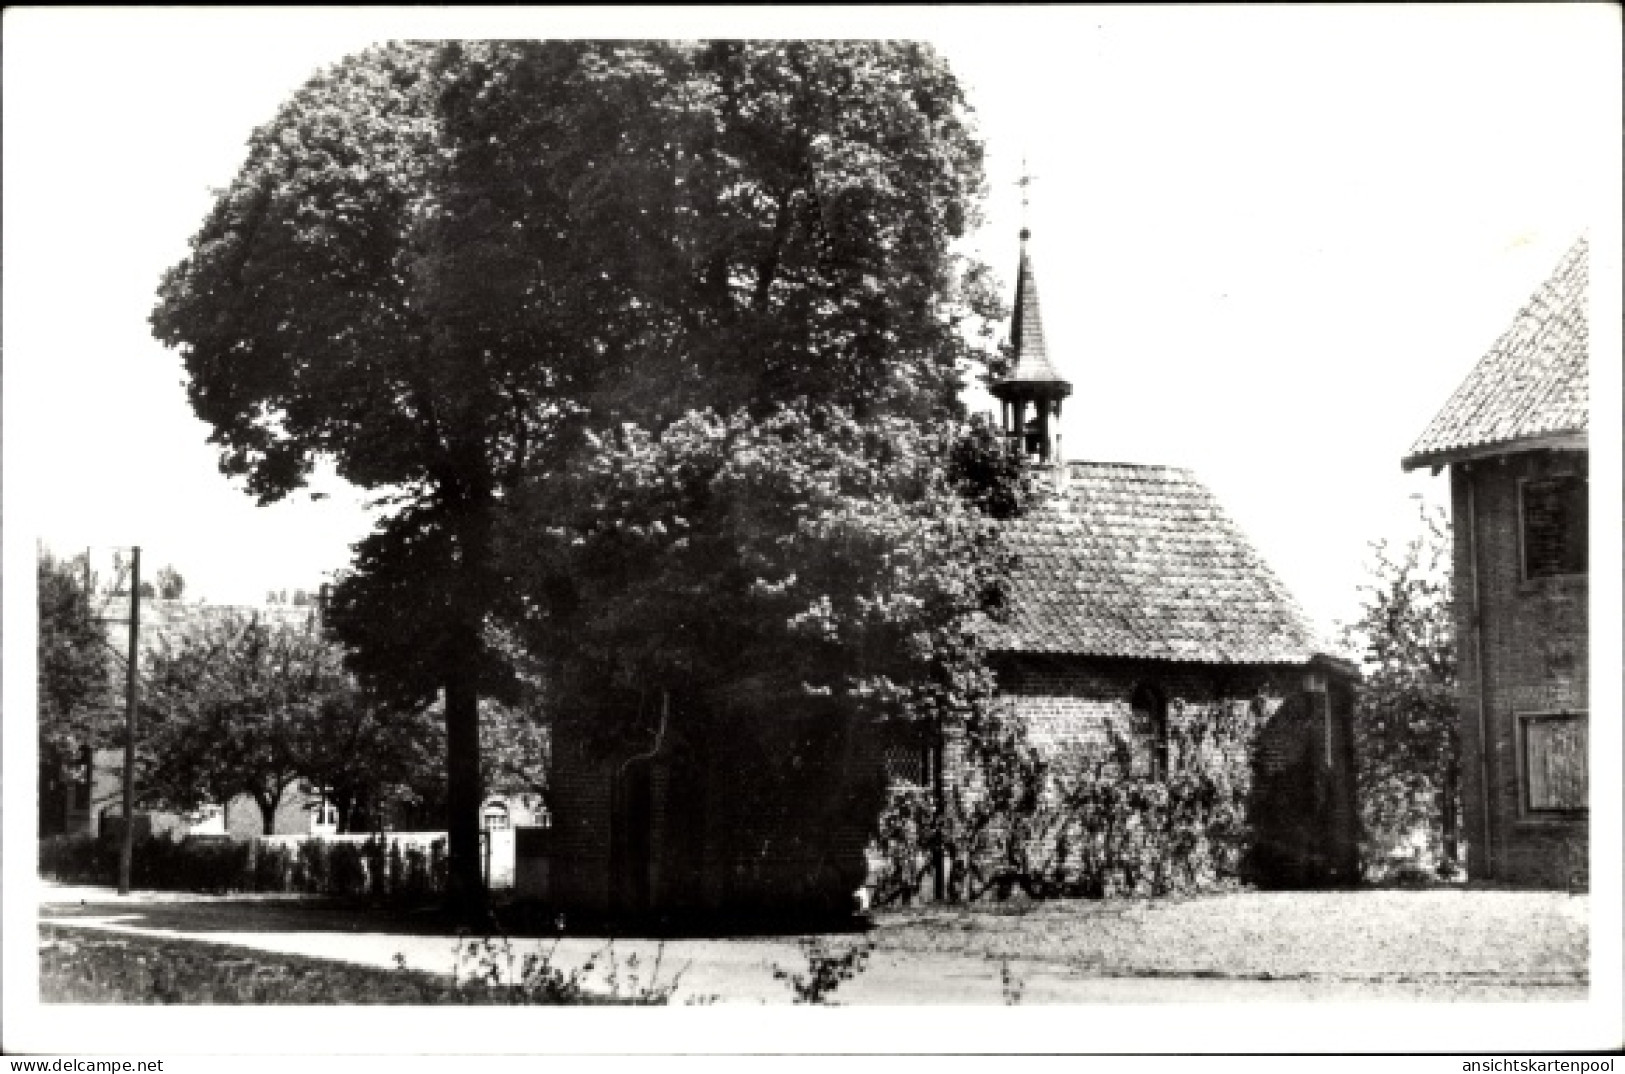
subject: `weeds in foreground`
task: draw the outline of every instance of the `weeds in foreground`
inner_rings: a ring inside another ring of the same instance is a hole
[[[664,981],[660,980],[665,948],[661,943],[653,960],[647,967],[635,952],[622,959],[616,954],[613,938],[591,954],[585,962],[567,971],[556,964],[557,937],[545,951],[532,951],[519,956],[507,934],[471,938],[464,934],[456,940],[452,973],[454,987],[484,989],[495,1002],[518,1005],[618,1005],[655,1006],[669,1004],[687,966]],[[404,956],[396,954],[396,968],[404,968]]]
[[[1001,970],[1000,974],[1002,994],[1005,1005],[1021,1005],[1025,989],[1025,982],[1014,974],[1011,968],[1009,960],[1005,959],[1001,963]]]
[[[850,980],[863,970],[875,946],[875,941],[870,939],[849,945],[842,951],[836,950],[827,939],[820,937],[805,937],[798,942],[807,963],[807,973],[796,973],[776,965],[772,968],[774,979],[788,982],[796,1004],[834,1005],[830,997],[842,983]]]
[[[187,1004],[631,1005],[640,1006],[669,1004],[681,974],[662,981],[661,952],[648,967],[635,954],[621,959],[608,944],[584,965],[566,972],[554,965],[552,950],[517,958],[507,938],[458,941],[456,978],[408,970],[403,955],[396,954],[394,970],[194,941],[97,934],[93,931],[42,925],[39,938],[41,999],[48,1003]],[[698,997],[690,1002],[707,1003],[711,997]]]

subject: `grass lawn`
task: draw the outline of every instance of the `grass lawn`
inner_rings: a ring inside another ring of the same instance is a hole
[[[954,953],[997,961],[1005,959],[1061,965],[1099,975],[1164,975],[1268,978],[1325,977],[1354,979],[1515,978],[1529,982],[1582,983],[1587,975],[1589,898],[1549,892],[1438,889],[1334,892],[1242,893],[1165,900],[1069,901],[1020,907],[901,911],[881,917],[881,950]]]
[[[42,924],[40,928],[40,997],[47,1003],[328,1005],[333,1004],[480,1005],[539,1004],[580,1005],[656,1005],[666,1003],[670,990],[655,987],[633,988],[610,995],[586,992],[575,977],[540,966],[528,977],[527,987],[490,987],[479,981],[398,969],[391,970],[218,944],[134,935],[121,935]]]
[[[1588,992],[1589,896],[1458,887],[1416,891],[1246,892],[1181,899],[1078,901],[889,910],[876,915],[867,933],[822,935],[832,958],[813,959],[795,945],[799,933],[741,935],[727,930],[665,938],[618,935],[613,945],[602,930],[536,936],[514,935],[515,960],[534,953],[580,977],[530,975],[533,987],[521,993],[456,986],[452,973],[465,982],[508,955],[453,933],[437,918],[320,902],[224,897],[89,901],[77,891],[43,907],[42,996],[57,1002],[344,1003],[469,1004],[670,1001],[637,988],[631,972],[683,982],[677,1002],[790,1002],[794,977],[841,970],[840,958],[857,945],[873,948],[837,998],[852,1003],[998,1003],[1013,975],[1031,1002],[1155,1002],[1169,1000],[1317,999],[1580,1000]],[[401,958],[417,973],[391,969]]]

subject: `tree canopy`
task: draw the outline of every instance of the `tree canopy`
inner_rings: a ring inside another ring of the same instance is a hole
[[[1442,860],[1456,864],[1458,847],[1460,741],[1450,563],[1451,536],[1449,521],[1441,510],[1420,515],[1418,533],[1397,548],[1386,542],[1376,544],[1360,617],[1346,629],[1350,647],[1362,654],[1364,677],[1357,701],[1354,720],[1358,791],[1363,825],[1372,851],[1380,855],[1407,846],[1414,831],[1427,832],[1432,853],[1442,853]]]
[[[112,687],[112,652],[85,584],[82,565],[42,552],[37,560],[37,639],[38,731],[41,758],[64,760],[76,756],[79,750],[106,744],[118,710]]]
[[[898,418],[861,423],[844,410],[786,406],[761,421],[697,411],[653,434],[631,427],[583,468],[540,479],[517,496],[510,539],[525,545],[515,584],[527,598],[527,638],[568,701],[560,713],[589,713],[603,734],[617,730],[605,710],[628,709],[631,696],[657,687],[683,696],[691,713],[753,715],[828,712],[919,718],[962,714],[991,695],[975,634],[978,617],[1001,608],[1004,563],[996,547],[995,521],[957,488],[952,443],[971,443],[968,432],[953,426],[922,427]]]
[[[157,585],[158,595],[165,600],[178,600],[182,598],[185,588],[185,579],[173,566],[166,565],[157,571]]]
[[[145,659],[140,781],[145,799],[185,810],[247,793],[258,803],[268,835],[284,793],[297,779],[314,775],[325,744],[343,741],[348,714],[363,703],[342,664],[342,651],[325,639],[315,625],[269,622],[248,613],[233,612],[195,620],[174,634],[161,637]]]
[[[251,139],[247,161],[161,289],[154,332],[184,357],[191,401],[221,450],[221,467],[266,502],[295,491],[320,457],[394,506],[333,594],[332,617],[365,676],[404,701],[444,691],[454,888],[477,888],[478,698],[516,689],[507,663],[486,639],[495,618],[535,637],[573,621],[556,579],[571,575],[572,535],[540,561],[516,534],[527,521],[561,534],[587,526],[580,509],[621,510],[615,483],[631,481],[626,524],[671,527],[681,511],[707,532],[685,549],[674,535],[657,558],[668,612],[715,564],[693,564],[751,526],[750,500],[766,489],[761,532],[846,545],[860,526],[841,517],[874,491],[896,511],[873,510],[860,573],[876,608],[846,602],[848,624],[918,636],[902,626],[919,596],[877,583],[881,531],[909,547],[910,514],[944,479],[922,475],[919,452],[949,445],[963,366],[978,356],[977,320],[997,312],[982,271],[957,264],[949,246],[973,220],[982,159],[956,80],[928,47],[890,42],[621,43],[550,41],[400,44],[353,56],[305,86]],[[792,547],[755,581],[747,540],[725,592],[759,604],[758,617],[807,601],[837,561]],[[629,462],[652,451],[695,473],[668,489]],[[583,662],[629,618],[607,615],[583,622]],[[648,626],[642,669],[653,670],[669,618]],[[567,513],[562,518],[532,486],[559,491]],[[789,499],[798,481],[825,491],[812,501]],[[913,447],[884,451],[871,432]],[[704,447],[719,430],[723,451]]]

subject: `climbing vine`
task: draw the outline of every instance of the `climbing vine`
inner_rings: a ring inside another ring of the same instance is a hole
[[[1042,746],[1031,741],[1024,722],[1005,713],[967,722],[960,737],[961,775],[947,790],[940,811],[931,791],[913,786],[893,789],[879,829],[878,848],[883,864],[875,898],[883,904],[921,896],[939,857],[946,864],[946,897],[956,901],[1009,897],[1018,891],[1032,898],[1172,894],[1226,887],[1244,879],[1251,832],[1248,803],[1254,789],[1249,747],[1258,725],[1257,708],[1217,707],[1189,712],[1170,726],[1167,772],[1159,779],[1135,764],[1133,742],[1109,723],[1104,749],[1076,743]]]

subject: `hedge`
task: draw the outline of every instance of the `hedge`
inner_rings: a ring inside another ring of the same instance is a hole
[[[158,834],[137,839],[132,859],[131,886],[142,889],[223,893],[231,892],[298,893],[343,896],[361,896],[416,901],[443,893],[446,882],[445,840],[435,840],[428,850],[370,837],[365,843],[311,839],[300,842],[297,847],[217,836],[189,836],[178,839]],[[40,875],[65,883],[112,885],[118,880],[119,848],[115,841],[84,835],[50,837],[40,841]]]

